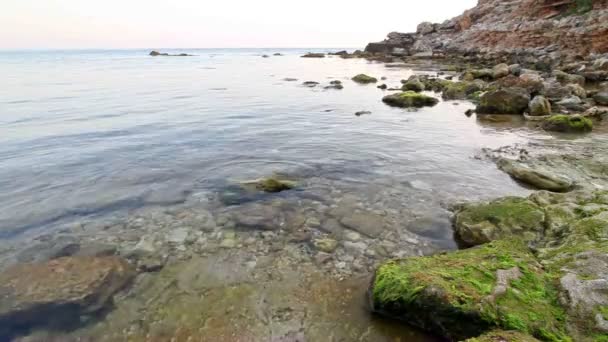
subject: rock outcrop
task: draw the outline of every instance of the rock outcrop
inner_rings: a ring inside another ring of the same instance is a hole
[[[481,53],[488,55],[510,56],[524,64],[536,64],[539,68],[543,65],[549,68],[556,62],[574,61],[577,56],[585,57],[591,54],[608,54],[608,1],[604,0],[589,1],[537,0],[479,0],[477,6],[456,17],[439,24],[434,24],[426,22],[419,25],[416,33],[390,33],[385,41],[368,44],[366,51],[373,53],[397,53],[394,55],[428,56],[449,54],[464,55],[474,55]]]

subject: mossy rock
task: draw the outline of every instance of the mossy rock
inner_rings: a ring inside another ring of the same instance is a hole
[[[474,248],[447,254],[390,261],[380,266],[375,274],[370,293],[373,309],[378,313],[402,320],[412,325],[455,340],[471,338],[496,329],[514,330],[534,336],[545,341],[569,341],[565,328],[565,312],[557,303],[557,290],[551,277],[544,272],[522,240],[500,240]]]
[[[472,95],[482,90],[478,83],[472,82],[466,82],[463,81],[459,82],[452,82],[449,84],[447,84],[443,90],[442,97],[446,100],[462,100],[467,99],[470,97],[475,97]]]
[[[407,81],[403,84],[402,89],[404,91],[410,91],[421,92],[425,90],[425,85],[416,77],[414,77]]]
[[[486,92],[482,97],[481,95],[476,111],[479,114],[522,114],[527,110],[530,100],[530,96],[527,91],[521,88],[505,88]]]
[[[529,335],[515,331],[492,331],[492,332],[482,335],[478,337],[466,340],[465,342],[539,342],[539,340]]]
[[[295,188],[297,184],[293,181],[281,179],[273,176],[273,177],[264,178],[250,181],[243,182],[242,186],[246,188],[254,188],[259,191],[270,193],[277,193]]]
[[[386,96],[381,100],[388,105],[396,107],[411,108],[411,107],[418,108],[427,106],[431,107],[436,105],[440,101],[433,97],[411,91],[407,91],[405,92],[399,93]]]
[[[542,209],[534,203],[524,198],[514,197],[505,197],[507,198],[498,199],[488,203],[478,203],[466,205],[456,213],[455,224],[455,229],[457,237],[465,245],[470,246],[474,246],[500,239],[512,237],[520,237],[526,240],[534,240],[540,236],[544,229],[545,215]]]
[[[580,115],[554,115],[545,120],[542,125],[543,129],[550,131],[570,133],[582,133],[589,132],[593,130],[593,123],[591,120]]]
[[[426,90],[436,92],[441,92],[445,89],[444,88],[454,82],[442,79],[426,77],[421,75],[420,80],[424,85],[425,89]]]
[[[364,74],[359,74],[352,78],[353,81],[357,83],[364,84],[374,83],[378,82],[377,78],[372,77]]]

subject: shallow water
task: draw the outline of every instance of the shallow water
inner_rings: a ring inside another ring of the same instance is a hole
[[[66,241],[97,242],[115,245],[117,254],[128,256],[141,249],[163,258],[167,266],[158,274],[144,274],[105,319],[73,333],[80,338],[115,340],[128,332],[132,339],[163,339],[164,334],[184,336],[222,336],[225,341],[273,340],[296,341],[300,335],[314,342],[328,330],[335,331],[330,340],[383,340],[432,341],[429,337],[397,324],[371,318],[364,307],[365,276],[384,258],[427,254],[455,248],[446,207],[455,202],[530,192],[499,171],[492,162],[477,157],[483,148],[530,143],[569,143],[567,139],[542,134],[520,121],[475,118],[463,115],[473,105],[465,101],[450,101],[416,111],[391,108],[379,101],[388,92],[349,81],[359,72],[388,79],[380,82],[396,87],[414,72],[435,73],[436,66],[422,63],[417,69],[389,68],[380,63],[341,58],[307,59],[298,57],[307,50],[179,50],[195,57],[149,57],[144,49],[123,51],[37,51],[0,53],[0,74],[5,75],[0,95],[0,259],[9,262],[40,260],[60,254],[52,249]],[[275,172],[285,173],[299,182],[297,189],[276,195],[245,196],[232,204],[222,200],[239,182],[267,176]],[[321,260],[306,238],[293,238],[301,227],[315,238],[330,236],[342,241],[342,229],[348,233],[330,261]],[[346,229],[344,219],[356,212],[359,222],[379,223],[383,231],[377,236],[362,236]],[[281,230],[262,233],[243,228],[239,220],[253,212]],[[342,80],[344,90],[324,90],[331,80]],[[183,308],[191,305],[215,307],[204,313]],[[269,318],[266,312],[283,311],[289,307],[287,317]],[[310,89],[300,84],[305,81],[318,81],[321,85]],[[218,267],[205,268],[213,258],[223,258]],[[199,272],[208,276],[203,281],[188,276]],[[243,314],[229,309],[245,302]],[[244,326],[251,335],[233,335]],[[354,116],[357,111],[372,111],[372,115]],[[280,51],[284,56],[260,57]],[[274,297],[260,305],[258,298]],[[351,293],[343,299],[337,293]],[[283,292],[297,295],[275,296]]]

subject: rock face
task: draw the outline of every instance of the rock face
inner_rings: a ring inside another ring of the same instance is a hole
[[[440,24],[423,23],[419,25],[416,33],[390,33],[385,41],[368,44],[366,51],[373,52],[391,53],[395,49],[404,49],[414,55],[414,46],[422,44],[431,47],[433,54],[450,53],[463,55],[480,52],[491,54],[509,54],[525,61],[526,56],[550,56],[551,61],[556,61],[563,57],[584,56],[594,53],[608,53],[608,0],[585,1],[521,0],[506,1],[498,0],[479,0],[477,6],[452,19],[447,20]],[[597,68],[605,68],[606,63],[599,63]]]
[[[25,329],[39,325],[52,325],[55,320],[77,320],[80,315],[92,314],[99,311],[111,302],[112,296],[130,282],[135,274],[132,268],[124,259],[116,257],[65,257],[42,263],[22,264],[11,267],[0,274],[0,328],[0,336],[8,334],[13,330]]]

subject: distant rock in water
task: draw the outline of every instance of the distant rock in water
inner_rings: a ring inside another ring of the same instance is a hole
[[[193,55],[188,54],[184,53],[178,54],[173,54],[163,53],[156,51],[151,51],[149,54],[149,56],[154,56],[152,57],[161,56],[167,56],[180,57],[195,56]]]
[[[300,57],[304,58],[324,58],[327,56],[323,53],[308,53]]]

